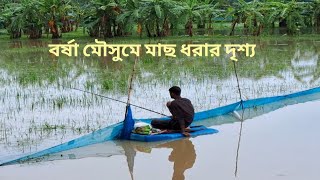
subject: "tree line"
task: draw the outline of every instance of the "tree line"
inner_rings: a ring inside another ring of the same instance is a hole
[[[289,1],[281,0],[256,0],[252,1],[238,0],[93,0],[89,1],[83,0],[0,0],[0,28],[5,28],[10,35],[10,38],[20,38],[23,33],[31,39],[41,38],[44,33],[50,34],[53,39],[61,37],[63,33],[77,30],[79,26],[83,27],[90,37],[110,38],[116,36],[126,36],[135,31],[140,37],[145,35],[149,37],[162,37],[171,35],[173,30],[178,29],[184,29],[186,35],[193,36],[195,27],[198,29],[206,29],[210,30],[214,29],[214,22],[228,22],[230,25],[230,35],[234,35],[236,26],[242,25],[244,34],[258,36],[266,29],[273,29],[277,27],[284,29],[286,33],[291,35],[299,32],[301,28],[310,27],[320,30],[320,0],[300,1],[293,0]]]

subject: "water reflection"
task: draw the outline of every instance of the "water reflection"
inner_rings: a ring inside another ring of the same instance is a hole
[[[109,157],[115,155],[125,155],[129,171],[132,179],[134,179],[134,167],[135,163],[142,163],[135,159],[138,152],[149,153],[154,149],[159,148],[168,148],[173,149],[168,158],[169,161],[174,163],[173,168],[174,172],[172,178],[175,179],[183,179],[185,171],[193,167],[197,156],[195,150],[195,148],[190,139],[181,139],[183,140],[168,142],[163,142],[147,143],[131,141],[111,141],[99,144],[92,145],[59,153],[54,154],[32,160],[38,163],[40,161],[47,161],[63,159],[76,159],[88,157]],[[259,106],[245,110],[242,115],[237,116],[230,114],[216,117],[199,123],[210,126],[227,123],[239,122],[241,118],[241,123],[236,156],[236,167],[235,174],[237,177],[238,162],[243,120],[247,120],[289,105],[311,101],[314,101],[320,99],[320,92],[302,97],[297,97],[283,100],[265,105]],[[245,154],[244,150],[241,154]],[[241,114],[240,110],[238,114]],[[155,157],[155,154],[151,155]],[[243,162],[244,164],[245,158]]]
[[[84,158],[93,157],[105,158],[117,155],[125,155],[127,164],[131,179],[134,180],[134,168],[135,164],[140,163],[136,158],[137,153],[151,153],[153,149],[173,149],[168,157],[168,161],[173,163],[173,171],[172,180],[185,180],[185,171],[192,168],[196,160],[197,155],[196,154],[195,147],[192,142],[189,138],[185,138],[180,140],[165,142],[153,142],[147,143],[141,142],[120,140],[114,141],[110,141],[103,143],[96,144],[74,149],[65,151],[58,153],[48,155],[33,159],[23,162],[25,164],[42,163],[50,161],[62,160],[75,159],[80,159]],[[155,163],[157,161],[148,163],[149,164]]]
[[[186,179],[184,174],[186,170],[192,168],[195,162],[196,158],[196,154],[194,146],[192,142],[189,138],[186,138],[181,140],[177,141],[170,142],[156,146],[158,147],[171,148],[173,149],[171,153],[168,158],[169,161],[174,163],[174,172],[172,178],[172,180],[182,180]]]
[[[137,150],[137,146],[136,148],[135,145],[129,141],[128,141],[124,143],[121,143],[122,148],[124,149],[124,153],[126,157],[127,162],[130,175],[131,179],[133,180],[134,178],[133,173],[134,167],[134,163]]]
[[[121,147],[124,149],[124,153],[126,157],[131,179],[134,179],[133,173],[134,167],[135,157],[137,152],[150,153],[153,148],[167,148],[172,149],[172,151],[168,158],[169,161],[174,163],[173,168],[174,172],[172,176],[172,180],[182,180],[186,179],[184,174],[186,170],[192,168],[195,162],[196,158],[196,153],[195,148],[192,142],[189,138],[185,138],[177,141],[172,141],[161,144],[156,144],[151,147],[148,148],[145,143],[142,144],[128,141],[120,142]]]
[[[9,154],[21,154],[20,148],[21,144],[27,145],[30,152],[34,152],[36,145],[40,149],[52,146],[87,133],[123,120],[124,107],[110,101],[105,101],[97,97],[62,88],[61,84],[87,90],[113,98],[123,100],[127,97],[127,82],[131,72],[133,60],[129,59],[122,62],[113,62],[110,56],[105,57],[71,58],[63,56],[59,57],[52,56],[44,46],[48,43],[63,43],[53,41],[16,41],[0,43],[1,50],[0,55],[0,100],[1,118],[0,129],[0,138],[0,157]],[[167,100],[167,88],[173,85],[180,85],[183,89],[183,93],[193,102],[197,112],[210,109],[232,103],[239,100],[236,89],[236,84],[231,63],[227,57],[221,54],[220,58],[199,58],[178,56],[175,60],[149,57],[144,55],[139,62],[132,95],[132,103],[167,114],[167,109],[163,105]],[[246,99],[281,95],[318,86],[320,82],[319,41],[265,40],[259,40],[248,40],[248,42],[257,44],[257,52],[255,58],[239,60],[239,74],[242,86],[242,92]],[[158,118],[152,114],[141,109],[133,108],[135,118]],[[44,128],[51,132],[47,139],[37,133]],[[230,40],[215,40],[207,43],[229,44]],[[57,127],[66,132],[63,136],[50,127]],[[186,43],[203,43],[205,40],[200,40]],[[247,40],[234,40],[233,43],[242,43]],[[227,121],[224,117],[223,124]]]
[[[299,49],[295,52],[294,56],[291,61],[291,65],[294,77],[299,81],[303,83],[309,83],[307,84],[313,83],[319,79],[320,77],[318,72],[320,67],[319,62],[319,55],[315,50],[305,51]]]
[[[240,122],[239,134],[238,139],[237,146],[236,155],[235,166],[235,170],[234,174],[236,178],[238,174],[238,167],[239,157],[240,147],[242,135],[242,131],[243,127],[244,117],[245,109],[242,109],[241,112],[241,117],[236,111],[232,113],[236,114],[235,115],[235,116]]]

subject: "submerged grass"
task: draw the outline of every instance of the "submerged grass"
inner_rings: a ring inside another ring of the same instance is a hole
[[[126,101],[128,79],[131,74],[133,63],[133,57],[121,62],[114,62],[109,58],[98,58],[94,57],[88,58],[51,57],[46,47],[30,48],[22,42],[22,48],[10,49],[6,43],[0,45],[4,51],[0,51],[0,84],[0,99],[1,103],[0,108],[5,114],[0,114],[0,143],[6,143],[9,148],[18,147],[25,150],[48,141],[56,143],[61,140],[94,131],[100,128],[123,120],[125,105],[103,100],[99,97],[61,87],[76,87]],[[175,59],[142,56],[138,63],[132,96],[132,101],[136,104],[161,112],[168,113],[163,103],[168,100],[167,88],[173,85],[181,85],[184,91],[191,94],[183,94],[192,100],[197,111],[209,109],[237,101],[238,96],[234,77],[232,64],[229,57],[223,55],[218,58],[200,58],[179,56]],[[251,38],[242,37],[238,42],[250,42],[257,43],[256,56],[252,58],[247,58],[240,54],[237,64],[241,87],[246,99],[250,99],[265,96],[277,95],[320,85],[320,65],[319,60],[320,48],[317,38],[302,40],[298,38],[291,39],[259,38]],[[187,40],[191,39],[199,42],[212,41],[212,37],[194,38],[170,38],[161,41],[182,43]],[[154,115],[147,112],[133,108],[136,117],[149,117]],[[127,43],[140,42],[139,38],[134,39],[114,38],[114,42],[120,42]],[[300,75],[299,72],[305,72],[315,81],[300,81],[306,74]],[[219,43],[228,43],[232,41],[223,39],[213,39]],[[311,70],[307,63],[315,64]],[[294,63],[298,60],[302,65]]]

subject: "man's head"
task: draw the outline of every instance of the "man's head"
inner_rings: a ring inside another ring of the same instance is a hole
[[[169,89],[170,97],[174,99],[178,98],[179,96],[180,98],[181,91],[180,87],[176,86],[174,86]]]

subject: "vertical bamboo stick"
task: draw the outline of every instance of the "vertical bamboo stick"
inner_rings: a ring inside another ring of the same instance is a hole
[[[133,66],[132,73],[130,79],[128,92],[127,105],[126,104],[125,118],[126,118],[128,110],[129,104],[130,106],[131,95],[133,82],[135,71],[136,65],[138,61],[138,57],[135,57],[134,65]]]

